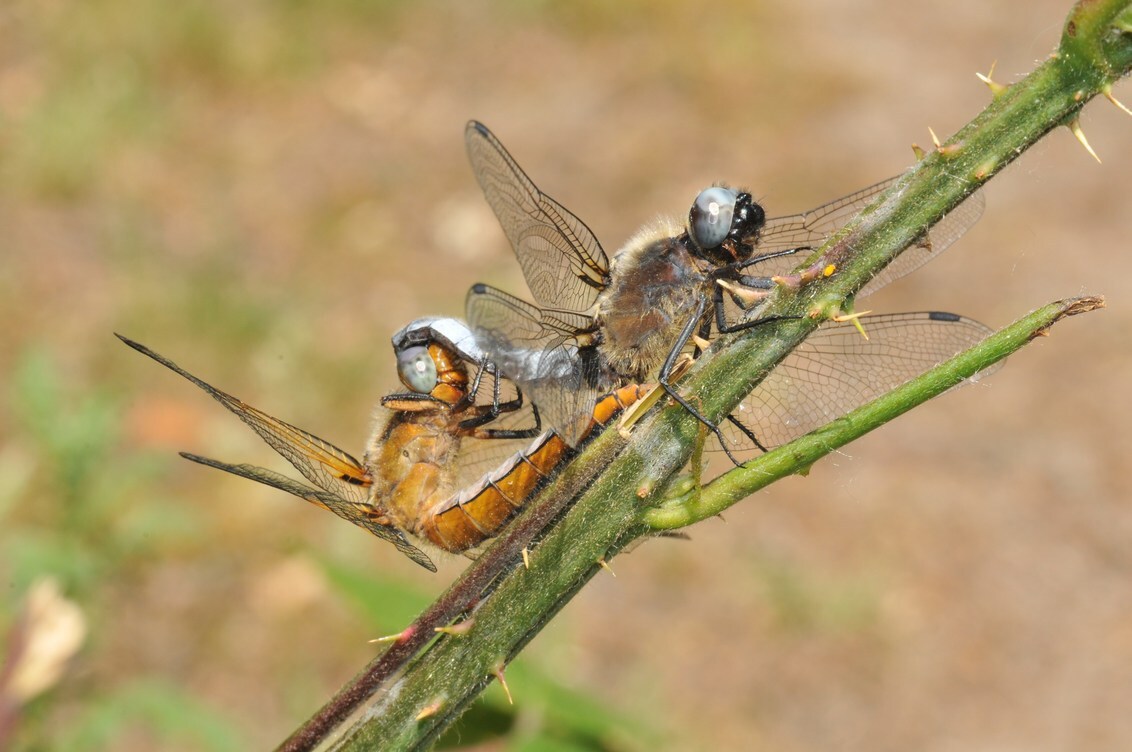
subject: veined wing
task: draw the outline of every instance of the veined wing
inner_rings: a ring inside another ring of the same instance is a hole
[[[309,481],[320,489],[351,502],[362,504],[368,500],[367,488],[371,482],[367,472],[355,458],[327,441],[267,414],[210,385],[144,345],[120,335],[116,335],[127,345],[161,364],[190,381],[211,396],[251,428],[270,446],[293,466]]]
[[[469,121],[465,134],[467,152],[477,179],[513,248],[535,301],[546,307],[585,311],[593,305],[597,295],[608,283],[609,261],[599,242],[582,220],[538,189],[493,134],[481,123]]]
[[[335,514],[367,530],[376,536],[390,542],[402,553],[416,563],[433,572],[437,571],[435,565],[425,553],[410,543],[401,532],[383,520],[375,508],[368,504],[343,498],[329,491],[310,487],[267,469],[248,464],[235,465],[189,453],[181,452],[181,456],[191,461],[228,472],[287,492]]]
[[[479,439],[473,434],[462,439],[455,464],[454,487],[461,488],[473,482],[498,465],[506,458],[527,447],[535,437],[544,430],[541,415],[527,395],[520,391],[509,378],[497,378],[495,373],[486,371],[480,376],[479,388],[471,397],[477,408],[481,410],[492,404],[513,406],[519,402],[518,408],[501,410],[492,420],[478,429],[491,432],[491,436]],[[516,434],[515,438],[506,437],[508,432]]]
[[[790,273],[815,249],[898,180],[894,177],[803,213],[768,219],[761,233],[754,258],[791,249],[803,249],[797,254],[757,262],[746,268],[749,274],[766,277]],[[978,221],[985,207],[983,191],[976,191],[923,234],[863,287],[857,297],[865,297],[923,265],[944,251]]]
[[[573,447],[585,428],[599,392],[609,386],[591,348],[581,349],[577,336],[593,323],[588,316],[570,311],[540,308],[487,285],[477,284],[470,289],[467,300],[467,316],[479,343],[502,374],[513,380],[530,400],[537,405],[544,427],[555,430]]]
[[[992,330],[979,322],[954,314],[938,312],[914,312],[862,317],[861,321],[870,338],[866,341],[851,323],[827,323],[815,331],[784,359],[743,401],[733,414],[767,450],[783,444],[835,419],[902,384],[984,339]],[[732,452],[753,452],[759,448],[749,436],[729,420],[721,424]],[[998,365],[979,373],[985,375],[997,369]]]

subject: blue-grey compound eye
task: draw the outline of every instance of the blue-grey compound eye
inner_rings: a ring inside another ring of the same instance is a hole
[[[416,393],[429,394],[437,384],[437,373],[436,366],[426,346],[413,346],[398,352],[397,357],[398,373],[403,384]]]
[[[730,189],[716,186],[703,190],[696,198],[689,213],[689,234],[692,240],[700,249],[705,250],[716,248],[725,240],[731,228],[738,193]]]

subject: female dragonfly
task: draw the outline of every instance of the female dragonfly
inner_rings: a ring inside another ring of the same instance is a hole
[[[412,322],[392,337],[399,377],[409,391],[385,396],[362,461],[329,442],[263,412],[205,382],[144,345],[118,335],[128,345],[191,381],[248,425],[306,479],[311,486],[258,466],[228,463],[184,452],[184,458],[286,491],[342,517],[393,543],[404,555],[429,570],[437,569],[427,554],[411,542],[408,536],[453,553],[465,552],[497,534],[539,487],[574,451],[552,432],[540,432],[538,413],[509,382],[498,378],[463,322],[454,319],[428,318]],[[645,389],[628,385],[597,401],[589,428],[581,436],[583,442],[639,398]]]

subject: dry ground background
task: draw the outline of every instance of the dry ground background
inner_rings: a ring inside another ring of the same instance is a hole
[[[390,332],[420,314],[461,314],[465,288],[479,280],[521,290],[518,270],[463,157],[462,124],[472,116],[489,123],[544,189],[585,218],[610,251],[656,213],[681,213],[699,188],[719,178],[752,187],[773,214],[798,211],[898,172],[912,161],[909,143],[952,132],[981,109],[989,93],[972,75],[996,62],[1000,81],[1020,77],[1055,46],[1069,0],[837,3],[469,2],[8,0],[0,8],[0,535],[0,627],[37,574],[55,573],[86,612],[92,635],[63,682],[29,709],[20,743],[24,749],[260,749],[280,741],[375,653],[366,639],[393,630],[464,565],[453,559],[431,576],[347,524],[272,491],[177,460],[178,448],[281,467],[252,434],[192,388],[118,344],[115,329],[148,343],[227,390],[352,449],[362,446],[374,402],[395,384],[388,344]],[[819,464],[809,478],[788,480],[694,531],[691,543],[654,542],[616,561],[617,578],[599,577],[525,653],[512,733],[482,749],[1048,750],[1132,748],[1132,514],[1127,487],[1132,262],[1132,121],[1101,100],[1085,110],[1084,127],[1105,163],[1097,166],[1064,131],[1055,132],[988,187],[986,217],[943,258],[871,300],[876,310],[950,309],[999,326],[1054,297],[1103,292],[1109,310],[1065,323],[984,384],[944,397]],[[471,741],[484,718],[506,724],[506,706],[493,688],[460,738]],[[586,728],[565,709],[606,719]]]

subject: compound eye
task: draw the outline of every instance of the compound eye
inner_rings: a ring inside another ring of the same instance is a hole
[[[730,189],[717,186],[703,190],[696,198],[689,213],[689,234],[693,242],[702,250],[709,250],[720,246],[728,235],[731,229],[738,193]]]
[[[397,353],[398,374],[403,384],[414,392],[428,394],[434,389],[438,382],[436,365],[431,356],[426,346],[413,346],[405,349]]]

